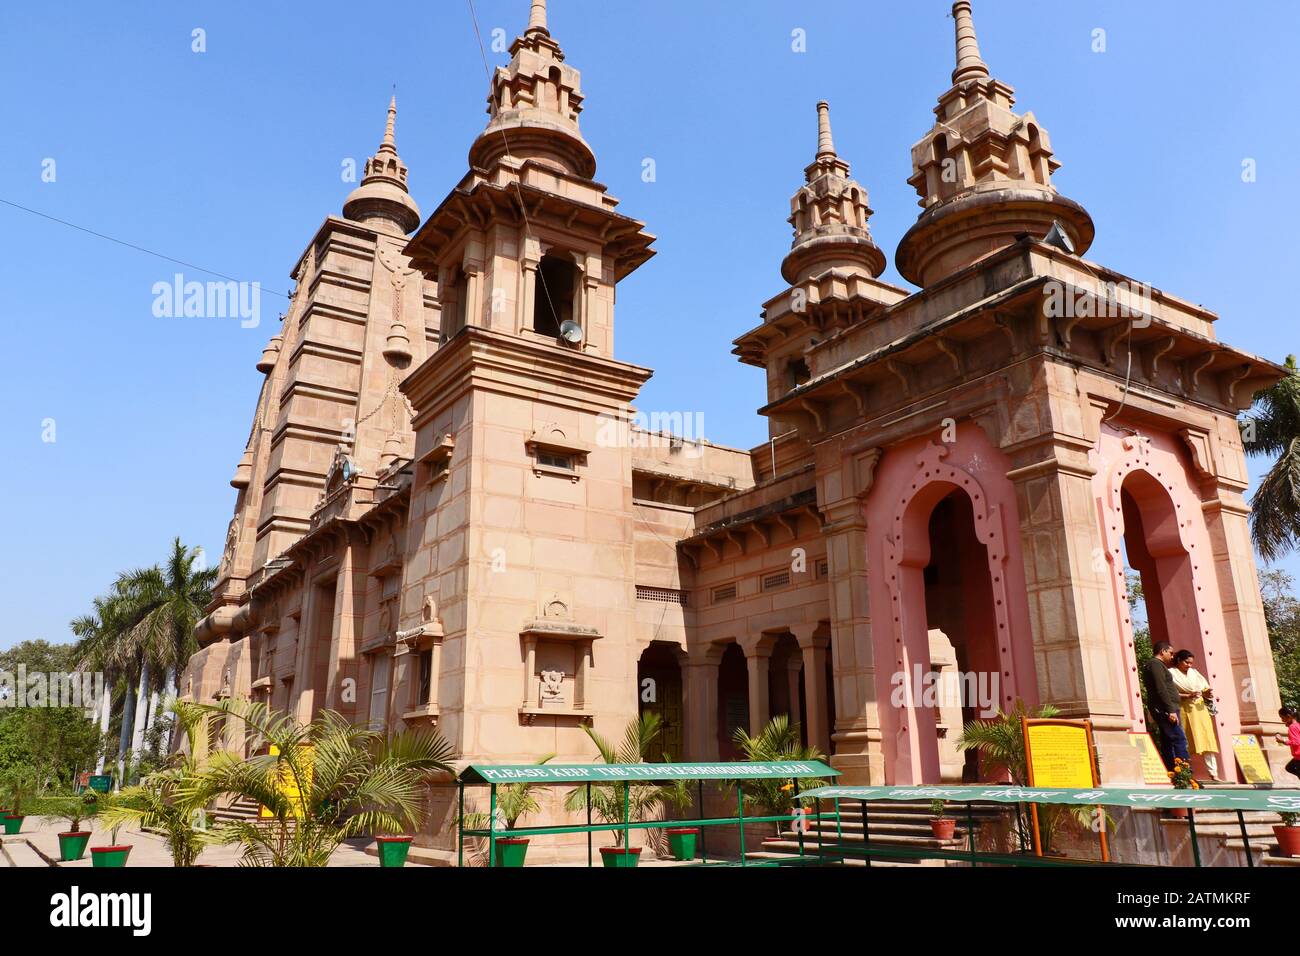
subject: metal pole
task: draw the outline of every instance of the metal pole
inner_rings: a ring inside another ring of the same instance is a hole
[[[818,849],[819,865],[824,865],[825,861],[824,842],[824,836],[821,827],[822,805],[820,796],[815,799],[815,811],[817,815],[818,823]]]
[[[703,781],[698,780],[697,787],[698,819],[703,819],[705,814],[704,812]],[[705,841],[705,835],[708,827],[701,827],[699,838],[701,862],[707,863],[707,853]]]
[[[865,863],[868,868],[872,866],[870,850],[869,812],[865,800],[860,802],[863,830]]]
[[[495,814],[497,799],[497,784],[492,784],[490,790],[489,831],[489,856],[488,867],[495,867]]]
[[[593,833],[590,829],[592,822],[591,785],[589,781],[586,785],[586,798],[587,820],[587,845],[588,865],[589,869],[593,864]]]
[[[738,804],[738,813],[740,840],[741,867],[747,865],[745,837],[744,810],[743,799],[743,783],[737,782]]]
[[[977,864],[977,858],[975,836],[975,826],[973,812],[972,802],[966,801],[968,836],[968,843],[971,856],[971,865],[973,869]]]
[[[630,854],[630,783],[624,780],[624,830],[623,849],[625,856]],[[627,862],[625,858],[623,862]]]
[[[1237,815],[1240,829],[1244,844],[1248,868],[1254,868],[1253,856],[1249,841],[1249,836],[1248,831],[1244,817],[1244,812],[1239,809]]]
[[[464,810],[464,782],[459,780],[458,785],[458,867],[463,868],[464,864],[464,825],[465,821]]]
[[[798,779],[792,779],[793,794],[794,802],[792,815],[795,819],[791,822],[795,824],[799,847],[799,854],[801,858],[805,856],[804,833],[807,828],[807,818],[806,813],[798,813],[803,809],[799,801]]]
[[[1188,807],[1188,813],[1189,827],[1195,866],[1200,869],[1202,864],[1197,837],[1197,833],[1195,823],[1195,812],[1193,808]]]

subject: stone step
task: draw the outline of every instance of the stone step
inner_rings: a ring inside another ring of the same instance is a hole
[[[943,865],[943,861],[925,860],[872,860],[872,867],[899,868],[912,868],[920,866],[932,867]],[[777,861],[798,859],[798,853],[758,851],[745,854],[747,859],[759,861]],[[845,866],[864,867],[868,864],[864,859],[847,858],[843,861]]]
[[[760,852],[791,858],[799,857],[799,845],[797,841],[782,839],[765,841]],[[932,865],[942,866],[946,862],[942,860],[911,860],[904,857],[892,860],[881,860],[880,864],[886,863],[903,866]],[[805,842],[804,855],[816,857],[818,854],[815,845],[810,846]],[[847,857],[845,862],[851,865],[865,865],[865,861],[858,857]],[[834,852],[834,846],[826,844],[826,857],[831,858]],[[872,865],[878,865],[877,861],[873,860]]]
[[[33,848],[26,838],[10,837],[4,840],[0,852],[6,859],[8,867],[45,867],[53,865]]]
[[[1262,858],[1263,865],[1272,866],[1300,867],[1300,857],[1285,857],[1269,854]]]
[[[914,826],[904,825],[896,825],[889,827],[871,827],[869,832],[872,842],[885,842],[894,837],[911,837],[934,839],[932,829],[927,824]],[[818,827],[814,825],[804,834],[805,840],[816,840],[819,836],[826,842],[832,842],[842,837],[846,841],[862,841],[866,838],[861,827],[853,828],[845,827],[839,832],[833,827]],[[965,829],[959,827],[954,830],[954,838],[952,842],[965,842],[967,833]],[[782,831],[781,838],[797,838],[797,832],[791,829]]]

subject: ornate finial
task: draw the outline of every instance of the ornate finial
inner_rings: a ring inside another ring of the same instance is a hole
[[[956,39],[956,68],[952,77],[954,84],[981,77],[987,77],[991,74],[981,56],[973,20],[971,3],[967,0],[958,0],[953,4],[952,13],[955,21]]]
[[[539,32],[549,35],[547,23],[547,7],[546,0],[532,0],[528,25],[525,33]]]
[[[836,153],[833,141],[829,113],[829,104],[825,101],[821,101],[817,104],[818,118],[818,147],[817,158],[830,157],[835,157]]]
[[[420,224],[419,207],[409,195],[407,180],[408,170],[401,160],[395,144],[396,101],[394,94],[390,99],[383,139],[375,155],[367,160],[361,183],[346,200],[343,207],[344,216],[362,222],[388,221],[398,226],[403,233],[410,233]]]
[[[390,100],[385,131],[381,147],[389,147],[396,151],[395,142],[395,119],[397,110],[396,106],[395,93]]]

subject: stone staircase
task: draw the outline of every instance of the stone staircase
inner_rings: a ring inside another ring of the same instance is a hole
[[[953,840],[941,841],[934,838],[929,823],[932,815],[929,802],[867,802],[865,832],[861,804],[855,801],[847,801],[842,804],[838,828],[832,805],[823,805],[823,816],[830,818],[811,822],[801,844],[805,855],[816,855],[820,844],[829,856],[841,843],[846,848],[861,849],[865,844],[868,831],[872,847],[905,848],[915,850],[964,850],[969,848],[966,809],[950,807],[948,812],[958,821]],[[791,828],[763,842],[760,850],[747,853],[745,858],[757,862],[779,862],[797,860],[800,855],[800,835]],[[944,867],[948,861],[899,858],[872,858],[872,867]],[[975,807],[973,815],[977,835],[982,826],[1003,816],[1005,811],[997,807]],[[846,866],[866,866],[866,861],[860,857],[845,857]]]
[[[237,797],[234,801],[224,807],[218,807],[208,811],[208,817],[211,822],[216,823],[228,821],[239,821],[256,822],[259,818],[260,808],[257,803],[244,797]]]
[[[1246,841],[1242,835],[1241,823],[1235,811],[1201,810],[1195,816],[1197,842],[1204,865],[1246,866]],[[1244,811],[1243,816],[1254,866],[1300,866],[1300,858],[1281,857],[1272,826],[1282,823],[1279,814],[1265,811]],[[1163,825],[1176,833],[1176,844],[1190,845],[1190,826],[1186,819],[1165,819]]]

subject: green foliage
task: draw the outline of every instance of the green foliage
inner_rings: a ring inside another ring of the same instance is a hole
[[[41,798],[33,802],[33,812],[38,815],[57,817],[67,821],[69,832],[81,832],[82,821],[96,816],[100,808],[100,796],[94,791],[88,789],[81,794]]]
[[[1243,428],[1244,446],[1247,454],[1274,458],[1274,463],[1259,484],[1252,499],[1251,528],[1256,551],[1267,561],[1272,562],[1292,551],[1300,537],[1300,374],[1294,356],[1288,356],[1285,363],[1289,373],[1273,386],[1255,395],[1255,405]]]
[[[353,725],[336,712],[324,711],[308,725],[257,702],[230,700],[214,705],[195,705],[199,710],[237,720],[244,727],[244,751],[256,755],[242,759],[229,752],[212,754],[199,780],[178,789],[178,796],[209,799],[216,795],[241,796],[268,809],[271,819],[255,822],[235,821],[220,828],[221,843],[242,845],[242,866],[322,867],[344,840],[362,835],[397,833],[420,826],[428,774],[452,771],[453,748],[438,734],[420,730],[386,738],[382,733]]]
[[[943,818],[946,811],[946,801],[941,799],[931,801],[930,808],[931,815],[936,818]]]
[[[522,818],[539,812],[541,808],[536,796],[536,791],[547,788],[547,785],[522,782],[497,787],[496,795],[496,809],[507,830],[513,830]],[[485,812],[468,812],[465,816],[461,824],[465,829],[488,829],[489,814]],[[544,765],[554,758],[556,754],[548,754],[536,761],[536,765]]]
[[[756,762],[821,761],[825,756],[817,747],[805,747],[801,744],[799,724],[790,722],[788,715],[780,714],[770,719],[758,735],[751,737],[741,728],[736,728],[733,737],[738,748],[747,760]],[[792,814],[796,806],[795,786],[787,779],[761,779],[743,781],[744,800],[762,813],[775,816]],[[802,789],[811,789],[829,783],[821,778],[799,781]]]
[[[88,767],[96,756],[99,740],[98,730],[81,709],[40,706],[17,706],[18,700],[9,700],[10,706],[0,707],[0,773],[8,768],[23,767],[33,771],[37,793],[53,788],[70,790],[77,772]],[[0,653],[0,669],[17,678],[20,667],[24,667],[28,675],[70,673],[76,667],[73,645],[53,644],[43,640],[22,642]]]
[[[641,822],[659,813],[666,803],[680,807],[689,805],[690,797],[684,781],[678,781],[669,786],[635,783],[625,786],[621,783],[583,785],[570,791],[565,797],[565,808],[570,811],[590,809],[598,819],[615,827],[620,826],[626,818],[629,822]],[[651,744],[661,732],[660,717],[653,712],[646,712],[626,726],[621,743],[617,746],[585,724],[584,729],[597,747],[601,761],[608,764],[633,764],[646,763]],[[611,828],[616,846],[622,846],[624,830]]]
[[[163,767],[145,776],[137,785],[124,788],[107,801],[100,814],[103,824],[115,830],[128,823],[162,833],[167,843],[175,867],[192,867],[205,846],[217,841],[220,835],[201,826],[206,806],[217,795],[207,773],[211,762],[212,716],[193,704],[175,703],[173,707],[186,745],[170,758]]]
[[[1022,718],[1053,718],[1060,712],[1057,708],[1049,704],[1044,704],[1031,713],[1022,700],[1017,699],[1010,712],[999,711],[995,718],[976,720],[967,723],[956,743],[957,749],[962,752],[974,750],[979,754],[982,772],[991,776],[1006,771],[1017,786],[1027,786],[1028,770],[1022,723]]]
[[[21,816],[28,802],[37,793],[37,770],[30,766],[16,765],[5,770],[0,776],[0,802],[10,815]]]
[[[1282,701],[1292,706],[1300,706],[1300,603],[1294,595],[1294,579],[1288,574],[1279,570],[1261,572],[1260,579],[1265,615]]]

